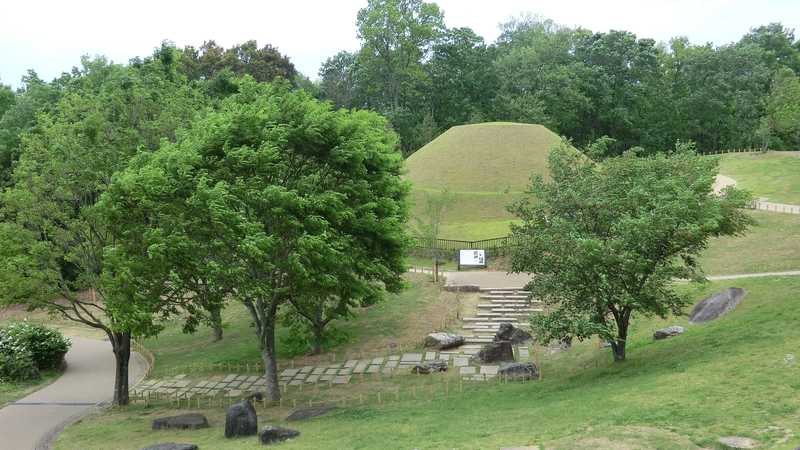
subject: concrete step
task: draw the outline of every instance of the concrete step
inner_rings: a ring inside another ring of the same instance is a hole
[[[494,288],[479,288],[480,292],[521,292],[519,291],[525,292],[523,287],[502,287],[496,288],[498,287]]]
[[[477,304],[477,308],[487,308],[508,307],[527,307],[531,305],[531,303],[525,302],[515,302],[511,303],[481,303]]]
[[[513,309],[509,308],[494,308],[490,311],[495,312],[503,313],[526,312],[531,312],[529,313],[538,312],[543,312],[543,308],[517,308]]]
[[[482,299],[501,300],[526,300],[530,297],[528,295],[506,294],[500,295],[493,294],[489,295],[481,295],[478,297]]]
[[[461,319],[465,322],[489,322],[502,323],[506,322],[514,324],[518,321],[518,317],[511,317],[495,316],[493,317],[469,317]]]
[[[512,313],[499,313],[488,311],[480,311],[475,314],[476,317],[483,317],[487,318],[492,317],[506,317],[513,318],[526,317],[530,315],[526,312]]]

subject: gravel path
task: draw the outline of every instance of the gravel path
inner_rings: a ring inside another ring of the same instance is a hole
[[[84,416],[98,406],[111,401],[113,397],[113,386],[115,371],[114,359],[109,342],[71,336],[72,346],[66,357],[67,370],[54,382],[40,390],[18,401],[0,409],[0,447],[14,450],[47,449],[60,431],[66,426]],[[131,385],[139,381],[144,375],[147,364],[140,355],[132,353],[129,370]]]

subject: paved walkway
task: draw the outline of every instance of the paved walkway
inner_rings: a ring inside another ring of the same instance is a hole
[[[0,447],[15,450],[48,449],[57,434],[66,426],[90,412],[95,406],[112,400],[115,369],[114,359],[109,342],[71,336],[72,346],[66,357],[67,369],[56,381],[40,390],[0,410]],[[146,363],[140,355],[134,353],[131,357],[129,374],[132,385],[139,381],[145,373]]]
[[[446,279],[446,286],[454,286],[475,285],[487,289],[522,288],[531,280],[532,276],[528,274],[511,274],[500,271],[459,271],[457,272],[443,272]]]

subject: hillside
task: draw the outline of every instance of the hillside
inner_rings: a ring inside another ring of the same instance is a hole
[[[414,214],[419,214],[425,199],[425,193],[436,194],[446,187],[454,196],[454,204],[445,214],[441,237],[455,239],[480,239],[506,235],[512,217],[505,209],[529,184],[530,176],[535,173],[547,176],[547,157],[549,150],[560,142],[560,137],[542,125],[510,123],[484,123],[453,127],[409,157],[407,161],[407,178],[413,185]]]
[[[738,187],[746,189],[753,193],[755,198],[764,197],[773,202],[795,204],[800,204],[800,152],[776,152],[772,151],[764,153],[739,153],[727,154],[720,157],[720,173],[736,180]]]
[[[543,444],[547,449],[683,449],[720,448],[716,441],[719,436],[747,436],[761,443],[760,448],[791,449],[800,444],[796,429],[800,407],[800,366],[797,361],[800,338],[800,310],[791,306],[800,287],[800,277],[776,277],[680,286],[695,301],[729,286],[744,287],[749,293],[738,308],[719,320],[701,325],[689,325],[685,316],[663,320],[634,316],[628,362],[613,363],[607,349],[598,348],[596,340],[576,343],[571,351],[553,354],[537,350],[537,360],[542,365],[543,379],[537,383],[469,384],[460,396],[454,387],[446,399],[440,391],[434,400],[426,394],[384,404],[347,405],[331,415],[304,422],[283,422],[289,408],[259,409],[259,423],[286,426],[302,431],[300,437],[279,446],[286,449],[409,449],[496,448]],[[249,449],[264,448],[254,439],[227,440],[223,438],[224,410],[220,408],[192,408],[210,416],[211,428],[188,431],[162,431],[155,434],[150,430],[151,419],[179,412],[168,408],[138,406],[107,411],[67,428],[54,447],[60,450],[110,449],[134,450],[157,441],[192,442],[206,449]],[[686,334],[663,341],[653,341],[652,330],[669,325],[687,326]],[[413,381],[412,377],[384,378],[385,393],[398,383]],[[115,436],[114,444],[109,445],[108,436]]]

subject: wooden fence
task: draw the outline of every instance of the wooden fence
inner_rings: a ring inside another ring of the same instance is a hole
[[[510,235],[502,237],[472,241],[468,240],[439,239],[435,239],[420,237],[413,237],[413,246],[415,253],[421,256],[430,256],[435,253],[446,258],[453,258],[458,250],[463,249],[481,249],[486,251],[489,256],[504,256],[515,243],[515,238]]]

